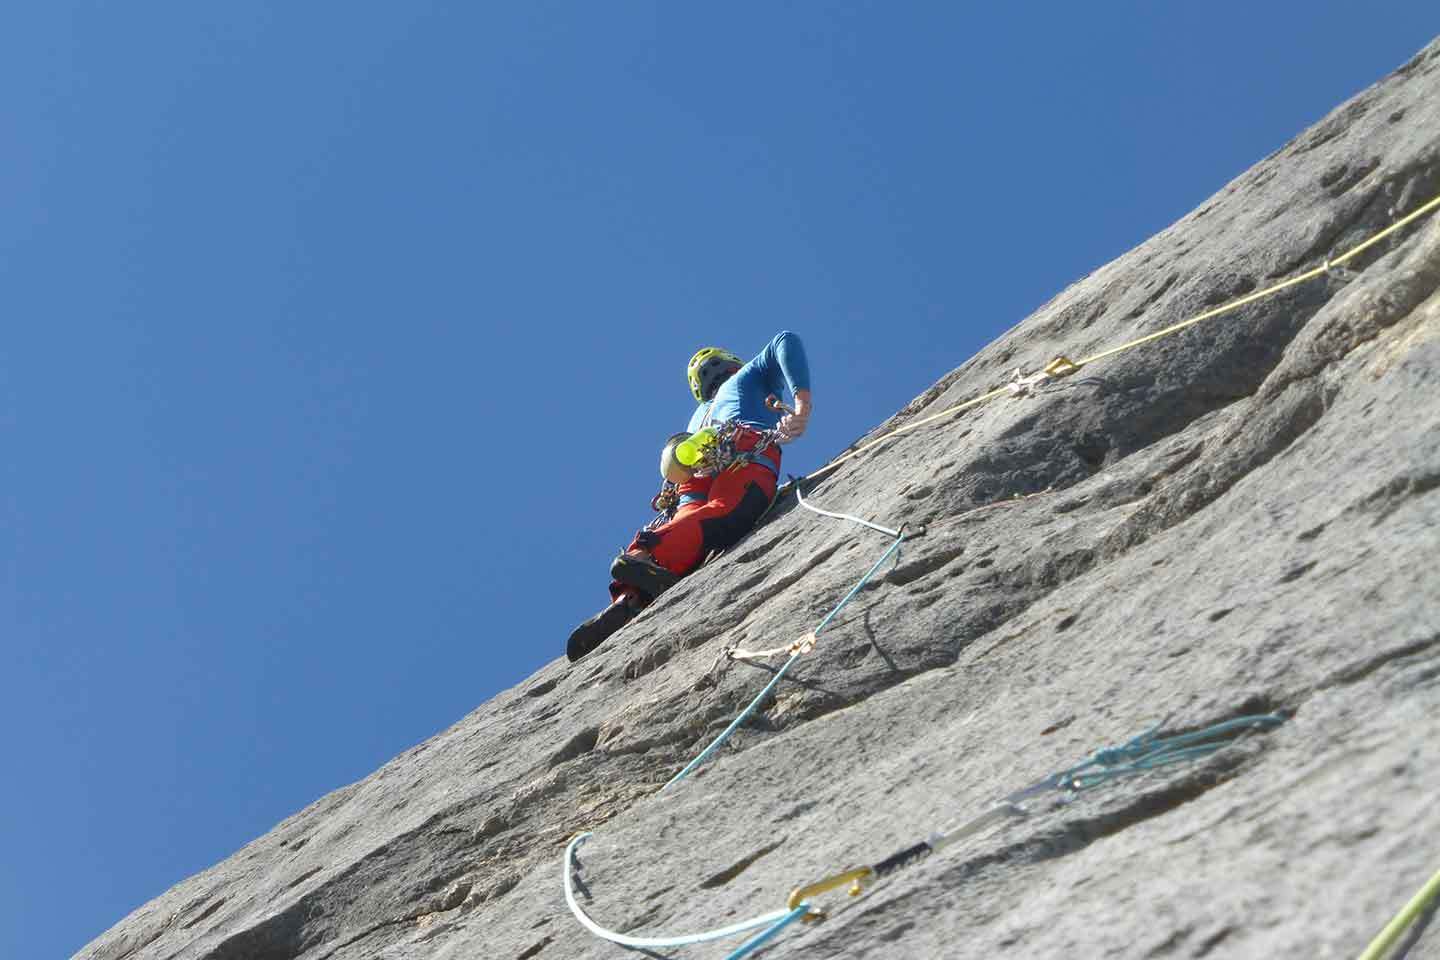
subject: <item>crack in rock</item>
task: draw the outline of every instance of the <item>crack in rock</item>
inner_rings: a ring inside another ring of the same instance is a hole
[[[774,843],[769,844],[750,854],[731,866],[709,877],[698,884],[700,889],[714,889],[728,884],[760,859],[779,848],[786,842],[786,838],[782,837]]]

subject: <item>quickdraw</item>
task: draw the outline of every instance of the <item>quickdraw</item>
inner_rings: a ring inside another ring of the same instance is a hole
[[[1002,801],[980,815],[962,823],[932,834],[924,840],[903,849],[875,864],[847,870],[795,889],[788,898],[787,907],[792,909],[818,895],[841,887],[847,887],[849,896],[856,897],[862,893],[866,884],[884,878],[929,856],[960,840],[968,838],[1002,822],[1027,816],[1027,812],[1013,803]],[[826,911],[811,908],[802,919],[809,924],[827,919]]]
[[[677,485],[669,481],[664,481],[661,490],[651,499],[651,507],[667,521],[672,517],[678,507],[680,500],[680,493]],[[656,524],[653,519],[647,528]]]
[[[1025,377],[1021,369],[1017,368],[1007,387],[1014,396],[1025,396],[1041,383],[1051,379],[1059,379],[1073,374],[1080,370],[1081,366],[1064,355],[1059,355],[1038,372]]]
[[[1071,795],[1125,776],[1132,776],[1170,764],[1200,759],[1236,741],[1243,733],[1271,731],[1286,721],[1283,714],[1250,715],[1213,724],[1197,731],[1160,738],[1160,723],[1120,746],[1103,748],[1078,764],[1047,777],[1000,800],[978,816],[938,831],[874,864],[845,870],[793,890],[786,905],[792,910],[825,892],[845,887],[852,898],[862,894],[867,885],[914,864],[952,844],[1000,824],[1024,818],[1029,814],[1018,802],[1053,789]],[[801,919],[808,923],[825,920],[827,913],[811,906]]]
[[[711,476],[762,460],[762,455],[776,443],[774,431],[763,431],[744,426],[734,421],[727,421],[710,429],[714,431],[714,441],[703,448],[700,462],[695,467],[695,476]],[[758,438],[752,448],[742,451],[737,446],[741,435],[752,435]]]

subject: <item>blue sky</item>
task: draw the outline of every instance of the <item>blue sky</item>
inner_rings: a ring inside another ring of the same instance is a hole
[[[0,18],[0,414],[4,437],[1,717],[8,747],[0,813],[0,957],[66,957],[148,899],[217,861],[324,793],[360,778],[560,654],[569,629],[603,603],[607,559],[647,516],[659,444],[689,416],[684,360],[702,344],[753,354],[780,328],[800,332],[810,352],[817,408],[810,433],[786,453],[792,473],[818,466],[1069,283],[1170,223],[1343,100],[1397,67],[1440,30],[1434,4],[1262,4],[966,5],[951,3],[642,4],[56,3],[12,5]]]

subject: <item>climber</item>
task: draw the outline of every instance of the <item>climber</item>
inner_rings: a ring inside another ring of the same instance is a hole
[[[686,433],[673,435],[662,452],[662,472],[667,482],[655,502],[662,515],[640,532],[611,565],[610,605],[575,629],[568,640],[567,655],[572,662],[592,651],[674,583],[700,565],[711,552],[730,548],[748,533],[768,509],[777,489],[781,456],[779,446],[804,434],[812,408],[808,364],[800,337],[785,330],[773,338],[761,353],[747,363],[721,348],[704,347],[691,358],[686,374],[697,405]],[[794,401],[793,410],[777,399],[787,388]],[[683,465],[688,445],[694,468]]]

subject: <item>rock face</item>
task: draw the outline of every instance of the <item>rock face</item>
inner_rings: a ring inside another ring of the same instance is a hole
[[[1420,220],[1324,276],[1014,398],[1002,398],[861,453],[806,491],[814,504],[896,525],[928,525],[853,601],[735,738],[691,781],[655,792],[758,692],[775,668],[723,659],[723,647],[783,645],[811,630],[889,545],[883,535],[781,503],[756,533],[677,587],[580,665],[558,661],[364,780],[320,800],[221,863],[138,910],[78,954],[87,960],[617,957],[621,950],[584,932],[563,903],[561,856],[570,835],[593,828],[583,859],[588,911],[603,925],[637,934],[697,932],[782,907],[790,889],[852,865],[875,862],[1015,790],[1157,723],[1188,730],[1248,712],[1283,711],[1289,722],[1209,757],[1030,807],[1031,815],[947,849],[849,901],[841,891],[817,900],[834,914],[826,923],[790,926],[763,953],[776,956],[1202,957],[1353,957],[1437,867],[1440,772],[1440,215]],[[1440,41],[1230,184],[1184,220],[1074,285],[902,410],[875,434],[920,419],[1063,355],[1078,358],[1186,318],[1331,258],[1440,193]],[[1410,955],[1440,956],[1440,932],[1428,930]],[[657,955],[724,956],[730,942]]]

